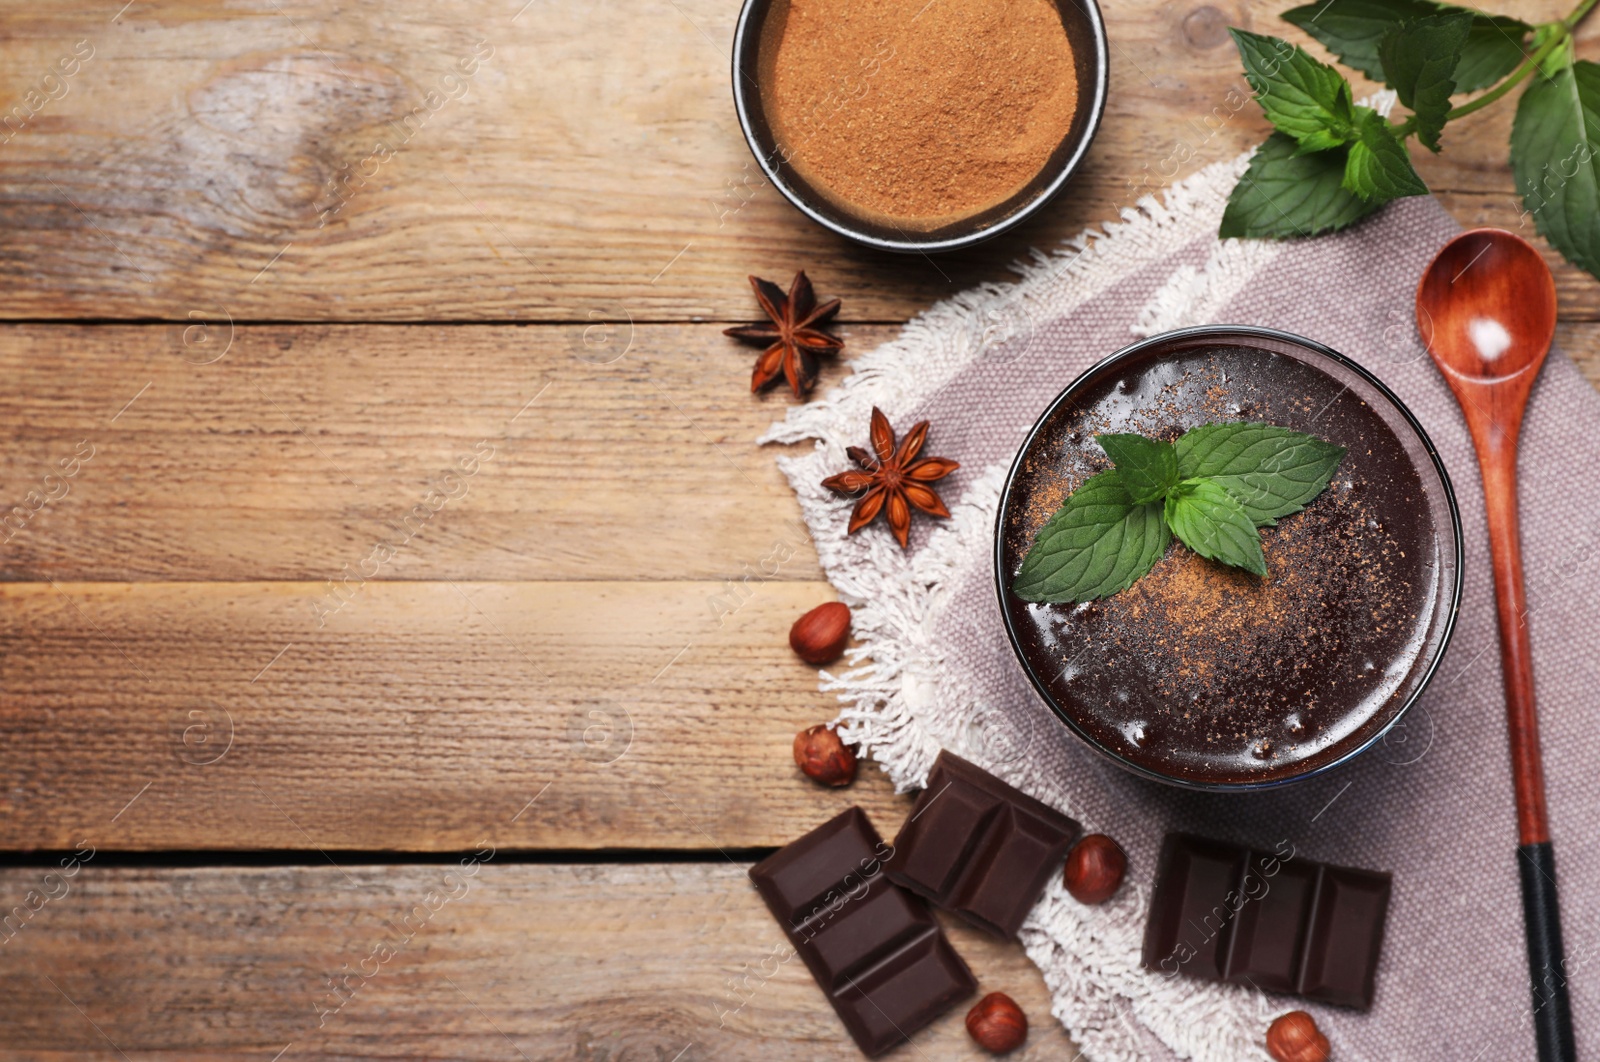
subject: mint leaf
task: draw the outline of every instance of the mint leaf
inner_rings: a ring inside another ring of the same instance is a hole
[[[1451,108],[1450,98],[1455,89],[1454,74],[1474,20],[1465,12],[1429,16],[1394,27],[1385,34],[1380,43],[1379,56],[1385,75],[1384,80],[1397,92],[1400,102],[1414,112],[1418,141],[1436,153],[1439,149],[1439,137]]]
[[[1454,76],[1456,92],[1474,92],[1496,83],[1523,61],[1523,41],[1534,27],[1520,20],[1504,16],[1488,15],[1451,5],[1431,3],[1426,0],[1319,0],[1283,13],[1283,18],[1318,40],[1345,63],[1375,80],[1389,82],[1379,53],[1384,36],[1400,24],[1443,13],[1472,15],[1472,21]]]
[[[1166,498],[1164,516],[1173,533],[1191,549],[1207,558],[1264,576],[1267,571],[1256,526],[1239,503],[1221,484],[1211,479],[1185,479]]]
[[[1455,91],[1459,93],[1475,92],[1493,85],[1510,73],[1524,60],[1524,40],[1534,27],[1524,21],[1511,17],[1473,12],[1473,20],[1461,59],[1454,73]],[[1444,10],[1458,10],[1445,5]]]
[[[1325,488],[1347,450],[1302,433],[1269,424],[1240,422],[1201,425],[1170,444],[1132,433],[1108,433],[1095,436],[1116,467],[1088,478],[1044,525],[1023,560],[1011,589],[1024,601],[1060,603],[1085,602],[1120,592],[1151,569],[1165,552],[1174,534],[1201,556],[1264,576],[1267,571],[1257,528],[1299,510]]]
[[[1096,439],[1113,463],[1133,504],[1140,505],[1159,500],[1178,480],[1176,452],[1172,444],[1153,440],[1137,434],[1098,434]]]
[[[1252,422],[1201,425],[1185,433],[1174,445],[1181,479],[1205,478],[1226,489],[1256,526],[1273,526],[1278,518],[1298,512],[1326,488],[1347,450],[1307,434],[1274,425]]]
[[[1343,179],[1343,188],[1369,202],[1383,203],[1398,198],[1427,194],[1428,190],[1412,166],[1405,145],[1394,133],[1394,128],[1385,118],[1369,108],[1359,107],[1355,122],[1361,139],[1350,147]]]
[[[1600,165],[1595,144],[1600,143],[1600,65],[1582,59],[1548,77],[1533,78],[1519,102],[1510,137],[1510,156],[1517,188],[1540,233],[1572,263],[1600,278]]]
[[[1379,208],[1381,201],[1366,201],[1343,188],[1349,149],[1337,148],[1311,154],[1299,154],[1295,141],[1282,133],[1273,133],[1255,152],[1247,170],[1231,194],[1219,228],[1221,238],[1285,238],[1314,235],[1347,227]]]
[[[1245,76],[1265,114],[1276,129],[1294,138],[1302,152],[1321,150],[1344,143],[1354,136],[1350,85],[1335,68],[1314,59],[1285,40],[1229,28],[1244,64]]]
[[[1379,46],[1384,35],[1396,25],[1436,13],[1438,8],[1425,0],[1313,0],[1313,2],[1284,12],[1281,17],[1314,37],[1347,65],[1378,81],[1385,79],[1379,55]]]
[[[1013,585],[1013,592],[1024,601],[1065,603],[1089,601],[1121,591],[1150,569],[1161,557],[1170,543],[1170,532],[1163,521],[1160,503],[1134,505],[1115,468],[1098,474],[1085,481],[1044,525],[1025,557]]]

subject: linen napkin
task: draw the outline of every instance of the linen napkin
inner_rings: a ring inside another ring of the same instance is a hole
[[[1228,193],[1247,163],[1244,157],[1212,166],[1052,254],[1035,253],[1016,283],[971,289],[922,313],[893,341],[855,359],[853,375],[822,399],[795,408],[762,441],[817,440],[814,451],[779,460],[798,496],[827,575],[854,612],[860,646],[822,686],[841,697],[843,734],[864,747],[901,790],[920,786],[938,750],[947,747],[1122,843],[1131,858],[1126,886],[1105,906],[1078,905],[1056,880],[1024,925],[1021,939],[1051,987],[1055,1013],[1093,1062],[1152,1059],[1265,1060],[1264,1033],[1272,1017],[1299,1006],[1312,1011],[1342,1060],[1530,1059],[1534,1054],[1499,660],[1480,475],[1459,410],[1416,335],[1412,305],[1423,267],[1459,227],[1431,197],[1400,200],[1346,233],[1295,242],[1220,241],[1214,236]],[[1286,789],[1246,794],[1196,794],[1140,779],[1103,760],[1062,727],[1030,687],[1007,642],[994,589],[991,535],[1004,474],[1032,423],[1058,392],[1091,363],[1145,335],[1205,322],[1273,326],[1322,342],[1359,361],[1399,394],[1434,440],[1457,490],[1465,533],[1465,576],[1461,616],[1443,668],[1401,726],[1349,765]],[[1538,695],[1578,1044],[1585,1055],[1600,1050],[1600,835],[1594,824],[1599,805],[1600,578],[1592,468],[1600,467],[1600,396],[1558,350],[1536,383],[1521,442],[1523,534]],[[1305,858],[1394,872],[1394,885],[1374,1007],[1366,1014],[1141,970],[1138,957],[1159,841],[1173,828],[1268,848],[1285,839]],[[939,487],[953,514],[947,522],[916,518],[910,551],[902,552],[882,525],[845,535],[850,503],[819,487],[822,478],[848,467],[845,445],[865,445],[871,406],[878,405],[902,434],[918,419],[933,422],[926,452],[959,460],[963,468]]]

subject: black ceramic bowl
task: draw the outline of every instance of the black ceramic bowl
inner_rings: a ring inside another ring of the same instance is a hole
[[[745,139],[768,180],[805,215],[836,233],[875,248],[903,252],[937,252],[971,246],[1015,226],[1046,204],[1068,181],[1081,162],[1100,123],[1108,85],[1108,45],[1101,14],[1095,0],[1055,0],[1074,53],[1080,102],[1067,134],[1036,177],[1010,199],[980,213],[935,230],[913,232],[853,215],[814,190],[783,158],[765,115],[759,87],[762,49],[769,18],[781,13],[789,0],[745,0],[736,28],[732,60],[733,96]]]
[[[995,554],[997,587],[1011,645],[1035,689],[1061,721],[1097,751],[1141,776],[1200,790],[1240,791],[1279,785],[1323,773],[1383,740],[1391,760],[1408,763],[1427,751],[1433,721],[1425,715],[1395,732],[1437,669],[1452,634],[1461,592],[1462,527],[1448,476],[1423,428],[1392,392],[1361,366],[1323,345],[1284,332],[1240,326],[1213,326],[1166,333],[1116,352],[1073,381],[1040,416],[1012,465],[998,508]],[[1088,605],[1029,604],[1009,589],[1037,529],[1082,476],[1109,466],[1093,439],[1094,431],[1138,430],[1172,437],[1203,422],[1258,419],[1321,437],[1349,449],[1325,495],[1263,534],[1273,586],[1192,556],[1176,540],[1147,583]]]

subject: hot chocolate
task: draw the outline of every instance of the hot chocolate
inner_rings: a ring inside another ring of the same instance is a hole
[[[1280,340],[1243,333],[1159,342],[1093,371],[1047,414],[1012,473],[1002,511],[998,559],[1003,603],[1015,645],[1036,685],[1066,721],[1099,748],[1139,770],[1171,780],[1207,786],[1253,785],[1287,780],[1338,760],[1370,743],[1418,693],[1443,649],[1456,605],[1459,546],[1450,491],[1424,439],[1386,392],[1338,358]],[[1121,593],[1085,604],[1032,604],[1008,590],[1037,531],[1082,481],[1110,465],[1094,438],[1097,433],[1132,432],[1170,441],[1201,423],[1258,420],[1304,432],[1349,449],[1331,483],[1306,509],[1259,531],[1269,573],[1263,578],[1215,563],[1175,544],[1149,572]]]

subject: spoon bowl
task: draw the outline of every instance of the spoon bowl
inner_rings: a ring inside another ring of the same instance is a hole
[[[1446,244],[1426,271],[1416,294],[1418,324],[1429,353],[1453,385],[1461,378],[1488,384],[1527,374],[1529,386],[1546,356],[1553,337],[1557,314],[1556,295],[1552,275],[1539,253],[1524,240],[1506,231],[1486,228],[1467,231]]]

